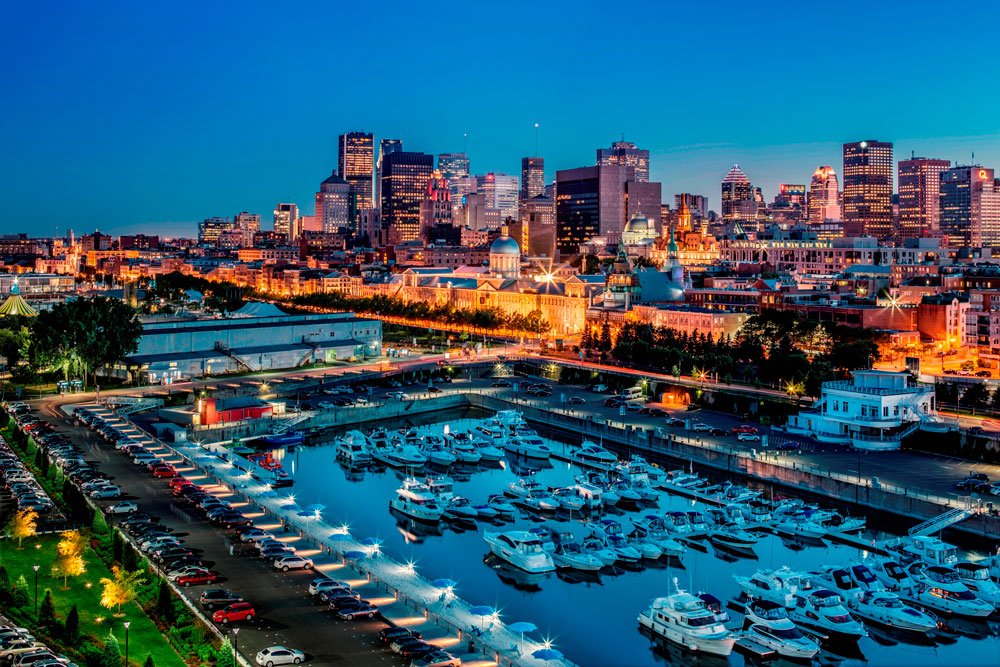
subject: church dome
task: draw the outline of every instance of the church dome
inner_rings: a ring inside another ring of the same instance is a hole
[[[506,235],[502,235],[495,240],[490,247],[490,255],[507,255],[520,256],[521,251],[517,242],[511,237]]]
[[[640,234],[645,234],[649,229],[649,220],[641,213],[637,212],[626,224],[625,231]]]

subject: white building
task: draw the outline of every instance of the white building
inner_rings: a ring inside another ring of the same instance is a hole
[[[812,437],[821,442],[850,445],[859,449],[890,450],[899,449],[903,439],[918,428],[935,431],[947,430],[944,422],[936,415],[934,390],[933,386],[912,383],[908,373],[870,370],[852,371],[852,379],[832,381],[823,383],[821,396],[813,409],[791,417],[787,425],[788,432]]]

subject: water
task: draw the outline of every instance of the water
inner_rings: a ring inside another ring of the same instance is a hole
[[[354,536],[379,538],[383,551],[400,561],[414,561],[419,572],[429,579],[448,578],[457,581],[456,593],[471,603],[489,605],[499,609],[504,622],[529,621],[539,626],[539,638],[548,638],[571,659],[584,666],[595,665],[727,664],[721,660],[686,655],[670,646],[654,650],[650,641],[638,632],[636,618],[652,598],[673,592],[672,581],[693,592],[709,592],[726,602],[740,594],[732,575],[749,575],[759,568],[787,566],[803,571],[827,564],[843,564],[866,555],[854,547],[832,544],[802,548],[773,535],[765,535],[755,547],[756,559],[708,548],[704,553],[689,548],[680,561],[588,579],[561,574],[529,575],[486,558],[489,551],[481,535],[484,530],[526,529],[539,523],[521,515],[502,529],[480,523],[475,529],[431,528],[392,515],[387,505],[402,477],[394,470],[351,472],[336,462],[332,445],[321,445],[286,454],[284,464],[296,480],[294,491],[299,504],[323,503],[325,519],[333,525],[348,523]],[[886,630],[861,640],[854,649],[820,653],[823,663],[893,665],[1000,665],[1000,623],[959,621],[945,643],[918,645],[890,636]],[[457,477],[454,491],[477,504],[518,478],[508,461],[501,468],[482,468],[469,478]],[[568,485],[580,471],[573,465],[553,460],[552,467],[538,472],[535,479],[546,485]],[[659,510],[702,508],[681,497],[663,494]],[[556,522],[544,522],[583,535],[583,520]],[[872,529],[865,534],[866,539],[883,539],[890,534]],[[462,430],[469,422],[450,420],[451,430]],[[628,511],[617,517],[629,532]],[[728,664],[741,666],[743,658],[734,653]]]

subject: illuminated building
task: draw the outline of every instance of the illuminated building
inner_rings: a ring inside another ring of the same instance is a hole
[[[518,186],[517,177],[510,175],[491,173],[477,177],[477,192],[484,195],[487,208],[499,210],[499,219],[503,221],[508,218],[517,219],[518,197]]]
[[[950,161],[946,160],[916,157],[898,162],[898,192],[899,208],[898,239],[938,235],[940,230],[939,206],[941,173],[950,168]]]
[[[948,237],[950,246],[967,248],[1000,247],[1000,184],[995,179],[993,169],[980,166],[958,166],[940,172],[940,208],[939,213],[941,233]]]
[[[685,207],[689,210],[693,220],[703,220],[708,218],[708,200],[704,196],[687,193],[674,194],[674,209],[678,211]]]
[[[322,232],[329,233],[337,232],[342,228],[350,228],[350,219],[349,215],[350,207],[351,187],[349,183],[334,172],[325,180],[321,184],[320,190],[315,194],[315,217]]]
[[[842,208],[842,218],[844,225],[844,234],[849,237],[870,236],[882,240],[893,237],[893,143],[871,140],[843,144],[843,170],[844,186]]]
[[[521,252],[517,242],[506,233],[508,229],[504,228],[500,236],[491,244],[489,254],[489,263],[490,273],[494,278],[511,279],[516,279],[520,277],[520,270]]]
[[[521,181],[519,195],[519,201],[523,202],[544,193],[544,158],[538,157],[523,157],[521,161]]]
[[[350,185],[349,225],[352,231],[358,232],[359,212],[370,210],[374,205],[373,181],[374,159],[374,142],[372,133],[350,132],[339,136],[338,155],[338,175]]]
[[[420,234],[420,206],[429,180],[433,171],[434,160],[432,155],[416,152],[395,151],[383,155],[381,165],[382,225],[387,231],[390,244],[418,239]]]
[[[213,245],[217,244],[221,235],[225,232],[232,232],[237,230],[236,223],[229,218],[219,217],[206,218],[198,224],[198,240],[200,244]]]
[[[376,167],[375,186],[375,196],[374,207],[382,212],[382,182],[383,160],[387,154],[403,151],[402,140],[398,139],[382,139],[380,142],[380,147],[378,159]]]
[[[634,143],[623,141],[617,141],[608,149],[597,149],[596,166],[622,166],[634,169],[634,180],[640,182],[649,182],[649,151],[637,148]]]
[[[811,225],[821,225],[828,221],[840,221],[841,214],[839,186],[836,173],[830,165],[818,167],[811,178],[807,205],[808,211],[808,220]]]
[[[286,241],[293,242],[297,240],[301,232],[298,206],[293,203],[279,203],[273,212],[274,228],[275,232],[284,236]]]
[[[466,153],[462,153],[443,153],[438,155],[437,162],[437,169],[449,183],[461,177],[470,176],[470,161]]]
[[[434,171],[427,184],[423,199],[420,205],[420,237],[429,240],[429,231],[440,225],[452,225],[452,208],[448,183],[439,171]]]
[[[801,221],[806,215],[806,185],[780,183],[779,191],[771,205],[767,209],[767,216],[771,222],[787,227],[792,226]]]
[[[748,178],[738,165],[734,165],[721,182],[721,208],[723,220],[729,223],[741,223],[744,228],[755,231],[758,218],[758,204],[756,200],[754,191]]]
[[[546,256],[552,258],[556,256],[555,240],[556,226],[556,214],[554,201],[542,193],[523,202],[519,210],[519,220],[511,226],[511,234],[516,240],[527,256]]]

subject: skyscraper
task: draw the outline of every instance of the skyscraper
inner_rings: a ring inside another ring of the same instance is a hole
[[[518,182],[515,176],[491,172],[477,177],[477,191],[485,195],[487,208],[494,208],[499,210],[499,216],[501,224],[507,217],[517,219],[518,197]]]
[[[813,174],[810,184],[808,200],[808,220],[810,224],[815,225],[821,224],[828,220],[833,221],[839,221],[841,217],[840,196],[837,176],[832,166],[819,166]]]
[[[331,233],[337,232],[342,228],[350,228],[350,210],[351,188],[350,184],[335,173],[322,182],[319,190],[315,195],[315,213],[316,223],[322,232]]]
[[[430,233],[437,225],[453,223],[452,208],[448,183],[439,170],[435,170],[428,181],[420,207],[420,236],[426,240],[432,240]]]
[[[721,182],[721,210],[724,222],[739,222],[746,227],[755,230],[758,217],[758,203],[755,198],[755,193],[748,178],[738,165],[734,165]]]
[[[464,177],[470,175],[470,161],[466,153],[442,153],[438,155],[437,162],[437,168],[441,175],[450,182],[458,178]]]
[[[949,160],[913,157],[898,162],[898,193],[899,221],[897,237],[901,239],[928,236],[938,236],[940,227],[939,208],[941,173],[949,169],[951,165]]]
[[[694,218],[701,219],[706,219],[708,215],[708,201],[706,197],[699,195],[688,193],[674,194],[674,209],[679,210],[686,207]]]
[[[242,247],[253,247],[254,234],[260,231],[260,215],[244,211],[234,215],[234,221],[236,229],[242,234]]]
[[[351,186],[351,196],[349,217],[352,230],[357,231],[358,212],[371,209],[374,204],[373,181],[374,159],[374,146],[372,133],[350,132],[339,136],[338,163],[338,175]]]
[[[640,182],[647,182],[649,178],[649,151],[637,148],[634,143],[623,141],[616,141],[607,149],[597,149],[597,156],[596,160],[597,166],[608,166],[613,165],[630,167],[635,170],[634,180]]]
[[[279,234],[283,235],[288,242],[296,242],[301,232],[300,227],[299,211],[297,205],[293,203],[279,203],[273,211],[274,221],[274,231]]]
[[[519,201],[524,202],[543,193],[544,189],[544,159],[540,157],[523,157],[521,161],[521,182],[519,196]]]
[[[415,240],[419,238],[420,230],[420,205],[434,168],[434,159],[432,155],[416,152],[390,151],[381,156],[380,182],[382,199],[382,224],[388,231],[389,241],[393,243]]]
[[[939,213],[941,233],[948,237],[949,245],[957,247],[1000,247],[1000,182],[994,178],[994,169],[977,166],[958,166],[940,172],[940,204]]]
[[[881,240],[893,236],[893,143],[871,140],[843,144],[843,169],[844,187],[842,209],[845,237],[871,236]]]
[[[375,194],[374,208],[382,209],[382,195],[381,191],[382,179],[382,166],[384,157],[390,153],[403,151],[401,139],[381,139],[376,171]]]

